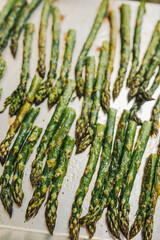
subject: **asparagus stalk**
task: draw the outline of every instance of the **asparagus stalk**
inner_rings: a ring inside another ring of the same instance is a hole
[[[51,92],[52,87],[53,83],[56,78],[57,63],[59,55],[59,50],[60,32],[60,12],[58,8],[56,7],[54,8],[53,9],[53,18],[52,37],[52,45],[50,63],[50,71],[49,69],[47,80],[42,83],[38,91],[37,92],[35,99],[35,104],[38,105],[46,99]]]
[[[54,1],[55,0],[45,0],[42,11],[41,16],[40,26],[39,29],[39,38],[38,42],[39,52],[39,57],[37,70],[40,76],[40,77],[44,78],[46,69],[45,62],[46,55],[45,51],[46,41],[46,32],[48,24],[48,19],[52,9],[52,5]]]
[[[16,1],[17,0],[8,0],[4,6],[1,12],[0,13],[0,30],[2,28],[4,24],[6,19],[13,8]]]
[[[14,200],[16,204],[20,207],[22,204],[23,198],[24,196],[22,184],[24,173],[24,169],[27,161],[32,153],[37,142],[39,138],[42,131],[42,128],[35,126],[32,130],[28,138],[23,147],[18,155],[16,160],[15,163],[16,166],[15,167],[14,173],[11,185],[11,189]]]
[[[32,198],[29,203],[26,211],[26,215],[25,217],[27,222],[32,216],[35,216],[38,212],[38,211],[42,204],[45,199],[48,188],[54,176],[56,168],[58,161],[59,153],[65,138],[69,131],[76,116],[75,110],[71,108],[66,108],[63,117],[62,121],[59,126],[51,141],[48,149],[48,153],[47,160],[45,165],[38,185],[33,194]]]
[[[102,0],[101,4],[99,8],[98,12],[91,30],[85,43],[78,58],[78,60],[75,69],[75,77],[77,84],[77,93],[80,98],[82,96],[84,92],[85,82],[82,76],[83,70],[84,65],[85,65],[88,53],[93,43],[99,29],[107,13],[108,5],[108,0]]]
[[[84,98],[81,114],[76,123],[76,129],[75,133],[76,139],[76,143],[78,146],[78,144],[86,133],[86,130],[89,124],[89,120],[92,104],[92,98],[94,85],[95,77],[95,58],[93,57],[89,57],[87,58],[86,67],[86,80]]]
[[[110,29],[111,27],[110,34],[110,43],[109,58],[108,65],[106,73],[105,80],[103,86],[101,102],[103,108],[108,112],[110,105],[110,81],[111,75],[113,71],[113,67],[115,55],[116,46],[117,30],[116,16],[115,11],[111,10],[109,14],[110,20]]]
[[[102,147],[103,147],[102,150],[101,156],[100,165],[99,169],[98,174],[94,188],[92,192],[92,196],[89,208],[89,213],[92,212],[97,205],[100,201],[102,195],[104,183],[109,173],[109,168],[111,161],[111,153],[113,138],[115,125],[116,115],[117,111],[114,109],[109,109],[108,116],[108,118],[105,131],[104,136]],[[83,217],[80,221],[81,224],[84,224],[86,222],[88,215],[87,213],[87,215]],[[90,232],[91,227],[89,224],[89,227],[88,232]],[[89,236],[92,237],[92,235]]]
[[[160,120],[160,94],[156,103],[153,108],[152,112],[151,121],[153,121],[152,132],[152,134],[158,135],[159,127],[160,123],[159,118]]]
[[[139,201],[139,208],[137,211],[135,220],[132,226],[131,227],[129,234],[130,239],[131,239],[136,236],[141,229],[141,228],[144,224],[147,211],[148,204],[149,204],[151,192],[153,181],[157,159],[157,154],[152,154],[148,157],[147,162],[144,171],[141,193]]]
[[[144,225],[143,226],[143,239],[146,240],[150,240],[152,239],[153,227],[154,218],[155,210],[158,198],[160,195],[160,155],[158,155],[158,158],[156,166],[155,175],[152,189],[151,194],[150,200],[147,211]],[[160,147],[159,145],[159,149],[160,151]]]
[[[138,9],[136,21],[134,34],[133,47],[133,55],[132,64],[128,79],[127,80],[127,85],[129,88],[132,84],[133,78],[135,75],[136,74],[139,63],[140,46],[141,40],[141,31],[143,19],[146,10],[145,5],[145,0],[141,0],[141,2]]]
[[[121,57],[120,66],[117,79],[116,80],[114,84],[113,95],[113,99],[115,100],[118,96],[123,86],[123,84],[127,70],[128,65],[130,57],[130,6],[126,4],[122,4],[121,9]]]
[[[0,34],[0,55],[1,55],[8,42],[8,40],[11,34],[11,32],[23,7],[27,4],[26,0],[17,0],[14,5],[13,9],[8,17],[4,26]]]
[[[49,93],[48,104],[49,108],[50,108],[57,102],[59,97],[61,94],[63,90],[63,89],[67,83],[71,66],[71,64],[73,52],[75,45],[76,38],[76,34],[75,30],[69,30],[67,36],[66,40],[66,44],[64,56],[63,63],[61,67],[61,69],[60,76],[55,85],[51,89],[50,95]]]
[[[6,99],[4,103],[4,108],[1,112],[1,113],[4,112],[8,105],[10,105],[9,112],[10,116],[12,116],[16,114],[20,109],[24,101],[26,93],[27,82],[29,78],[29,72],[31,52],[31,47],[33,36],[34,29],[34,25],[32,24],[27,24],[25,30],[23,45],[23,58],[21,74],[21,78],[20,83],[17,88],[18,89],[14,90],[12,94],[8,97]]]
[[[3,76],[6,68],[6,62],[0,55],[0,80]]]
[[[37,149],[37,152],[36,157],[32,164],[30,179],[32,184],[32,186],[37,186],[39,180],[42,173],[43,160],[45,156],[46,152],[48,148],[49,143],[51,140],[51,139],[59,125],[63,116],[64,111],[68,104],[70,100],[75,89],[76,85],[74,80],[69,80],[67,84],[68,85],[66,85],[57,105],[53,115],[47,127],[39,145]]]
[[[131,88],[128,95],[128,99],[129,101],[137,94],[139,87],[142,83],[144,80],[146,74],[150,66],[151,62],[151,60],[155,54],[156,50],[156,48],[160,40],[160,36],[159,32],[160,26],[160,22],[159,20],[152,35],[152,37],[149,45],[144,56],[142,63],[138,71],[133,79],[132,84],[130,88]]]
[[[80,184],[76,193],[75,201],[74,202],[72,206],[72,211],[71,216],[69,222],[69,227],[70,239],[78,240],[79,238],[79,234],[80,226],[79,222],[81,213],[82,211],[82,207],[83,201],[87,193],[92,177],[95,171],[100,152],[102,144],[102,142],[104,134],[105,127],[101,124],[97,124],[97,127],[94,140],[92,144],[90,149],[89,158],[83,175],[81,179]]]
[[[49,191],[49,196],[46,205],[45,216],[47,225],[50,233],[53,234],[53,230],[54,231],[57,214],[58,200],[58,196],[62,186],[63,181],[67,171],[69,161],[75,144],[75,140],[69,136],[67,136],[65,140],[64,146],[63,146],[61,150],[59,162],[57,168],[55,172],[54,178],[51,183]]]
[[[88,127],[86,133],[84,137],[81,141],[77,148],[77,149],[76,153],[80,153],[84,151],[90,144],[92,142],[96,125],[97,124],[98,114],[101,104],[101,97],[103,84],[105,76],[105,74],[108,62],[109,52],[109,43],[105,41],[104,41],[102,45],[99,62],[98,70],[97,74],[97,78],[94,90],[95,92],[93,98],[93,102],[91,110],[89,126]]]
[[[32,0],[32,2],[30,4],[26,5],[22,12],[21,13],[17,21],[11,37],[11,44],[10,46],[11,52],[14,58],[15,57],[16,57],[17,52],[18,48],[18,41],[21,33],[24,27],[26,22],[30,16],[37,7],[41,2],[43,0]]]
[[[42,80],[43,79],[39,78],[35,75],[35,76],[30,87],[29,91],[28,91],[26,99],[24,104],[21,108],[19,113],[13,123],[10,127],[4,140],[1,142],[0,147],[0,161],[2,165],[3,165],[6,159],[7,155],[9,151],[9,148],[16,133],[19,127],[23,121],[25,117],[29,111],[33,103],[35,96],[36,92],[40,85]]]
[[[22,146],[26,138],[32,127],[32,125],[34,121],[39,113],[40,109],[35,109],[31,108],[29,112],[21,126],[19,133],[10,151],[9,156],[5,164],[3,173],[1,177],[1,182],[2,186],[1,191],[1,195],[0,193],[2,204],[3,202],[4,207],[7,211],[9,214],[11,218],[12,215],[12,211],[13,203],[11,195],[11,190],[9,180],[10,182],[11,175],[14,169],[15,161]]]
[[[121,230],[121,231],[126,238],[128,237],[129,225],[129,216],[130,206],[129,202],[131,193],[136,176],[141,163],[144,152],[149,138],[152,126],[152,123],[148,121],[144,121],[143,125],[142,125],[140,133],[133,152],[132,161],[128,172],[127,177],[123,185],[123,188],[121,194],[119,208],[119,226]]]

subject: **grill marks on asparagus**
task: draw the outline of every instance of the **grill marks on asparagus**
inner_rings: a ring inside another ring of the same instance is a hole
[[[127,70],[128,65],[130,57],[130,6],[126,4],[122,4],[121,9],[121,55],[120,66],[117,79],[116,80],[114,84],[113,95],[113,96],[114,101],[118,96],[123,86],[123,84]]]
[[[106,73],[105,80],[103,84],[103,88],[102,93],[101,102],[103,109],[104,109],[108,112],[109,111],[110,103],[110,97],[111,99],[110,92],[110,81],[111,75],[113,71],[113,69],[115,54],[116,47],[117,29],[116,16],[115,11],[111,10],[109,14],[110,20],[110,44],[109,55],[109,59]]]
[[[133,51],[132,64],[128,79],[127,80],[127,87],[130,87],[132,85],[133,81],[133,79],[137,71],[137,70],[139,63],[140,46],[141,40],[141,31],[143,20],[144,15],[146,10],[145,5],[145,0],[142,0],[140,4],[138,9],[136,21],[134,34],[133,47]]]
[[[90,149],[89,158],[83,175],[81,179],[80,184],[76,193],[75,201],[74,202],[72,206],[72,211],[71,216],[69,222],[69,227],[70,239],[78,240],[79,238],[80,223],[79,222],[82,210],[82,205],[85,197],[88,191],[89,186],[93,175],[95,171],[99,156],[102,144],[102,142],[104,134],[105,127],[101,124],[97,124],[97,127],[93,143],[92,144]]]
[[[17,53],[18,47],[18,41],[21,33],[24,27],[26,22],[33,12],[41,2],[43,0],[31,0],[33,1],[29,4],[27,4],[21,12],[19,17],[16,23],[12,33],[11,40],[11,44],[10,46],[11,52],[14,58],[15,58]]]
[[[48,73],[47,80],[43,82],[37,92],[35,99],[35,104],[38,105],[44,101],[48,96],[51,92],[52,88],[52,86],[56,78],[57,65],[59,54],[59,50],[60,32],[60,12],[58,8],[56,7],[54,8],[53,9],[53,17],[52,36],[52,45],[50,63],[50,69]]]
[[[51,140],[47,151],[48,153],[47,158],[42,174],[38,183],[37,187],[34,192],[32,198],[29,203],[26,211],[26,215],[25,218],[27,222],[31,217],[36,216],[42,204],[45,199],[48,188],[54,176],[58,161],[59,161],[59,155],[63,142],[69,131],[76,116],[75,110],[71,108],[66,108],[64,113],[63,118],[56,132],[53,136]]]
[[[47,226],[48,228],[50,233],[53,234],[53,233],[55,226],[57,214],[58,200],[58,196],[60,192],[64,178],[66,174],[68,166],[69,161],[75,144],[75,140],[69,136],[67,136],[64,144],[62,147],[58,164],[54,177],[50,186],[49,192],[49,196],[46,205],[45,215]]]
[[[52,88],[48,98],[48,107],[51,108],[58,100],[60,95],[61,95],[64,88],[67,83],[68,77],[69,77],[69,73],[71,68],[71,65],[72,57],[75,45],[76,38],[76,34],[75,30],[72,30],[72,29],[68,31],[66,39],[66,46],[64,56],[63,63],[61,67],[60,77],[58,79],[56,83]]]
[[[101,4],[99,8],[98,12],[91,30],[85,43],[78,58],[78,60],[75,69],[75,77],[77,85],[77,94],[80,98],[84,94],[85,82],[82,76],[83,72],[83,68],[86,62],[87,56],[90,49],[93,43],[99,29],[107,13],[108,5],[108,0],[102,0]]]
[[[109,43],[105,41],[104,41],[102,45],[101,51],[100,53],[98,69],[96,82],[94,90],[93,102],[92,105],[90,117],[89,126],[84,137],[81,141],[77,148],[77,149],[76,153],[80,153],[84,151],[91,143],[93,139],[95,128],[97,123],[98,115],[99,110],[101,105],[101,98],[103,83],[105,78],[105,74],[108,62],[109,52]]]
[[[40,26],[39,29],[39,38],[38,42],[39,52],[39,57],[37,70],[40,76],[40,77],[44,78],[46,69],[45,63],[46,53],[45,47],[46,45],[46,32],[48,24],[48,19],[52,9],[52,5],[54,1],[55,0],[45,0],[42,11],[41,16]]]
[[[66,108],[72,96],[76,86],[76,84],[74,80],[68,80],[68,81],[61,96],[60,95],[59,101],[57,105],[53,115],[47,127],[39,145],[37,149],[37,152],[36,157],[32,164],[30,178],[32,186],[37,186],[39,180],[42,173],[42,169],[43,163],[44,158],[50,142],[52,138],[53,135],[57,129],[62,120],[65,108]]]

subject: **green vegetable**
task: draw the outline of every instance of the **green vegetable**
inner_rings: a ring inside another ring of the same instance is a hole
[[[75,201],[74,202],[72,206],[72,211],[71,216],[69,222],[69,227],[70,239],[78,240],[79,238],[79,234],[80,226],[79,222],[81,213],[82,211],[82,207],[83,201],[88,191],[88,190],[91,180],[96,168],[100,152],[102,144],[102,142],[104,134],[105,127],[101,124],[97,124],[97,127],[94,140],[92,144],[90,149],[89,158],[83,175],[81,179],[80,184],[76,193]]]
[[[6,62],[0,55],[0,80],[3,76],[6,68]]]
[[[152,134],[158,135],[159,128],[160,126],[160,119],[159,121],[160,117],[160,96],[159,94],[158,101],[157,99],[156,103],[153,108],[152,112],[151,121],[153,121],[152,132]]]
[[[85,43],[78,58],[78,60],[75,69],[75,77],[77,85],[77,93],[80,98],[82,96],[84,92],[85,82],[83,78],[82,79],[83,68],[86,62],[87,56],[90,49],[93,43],[99,29],[107,13],[108,5],[108,0],[102,0],[101,4],[99,8],[98,12],[91,30]]]
[[[1,12],[0,13],[0,30],[2,28],[4,24],[6,19],[10,13],[13,8],[16,1],[17,0],[8,0],[4,6]]]

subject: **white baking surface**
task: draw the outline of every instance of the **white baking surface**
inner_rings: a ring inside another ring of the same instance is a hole
[[[75,155],[75,149],[70,162],[67,175],[64,180],[63,186],[59,196],[58,216],[57,218],[54,237],[49,235],[45,224],[44,209],[44,204],[35,218],[28,222],[24,222],[26,209],[29,201],[32,196],[33,192],[29,179],[30,171],[30,167],[36,153],[36,147],[26,166],[23,186],[25,195],[22,207],[18,208],[14,203],[13,216],[10,220],[8,215],[4,210],[0,202],[0,239],[4,240],[15,239],[67,239],[68,233],[68,222],[71,212],[71,208],[80,179],[84,171],[88,158],[89,147],[83,154]],[[58,64],[58,74],[62,62],[65,44],[64,41],[67,31],[72,28],[76,30],[77,38],[74,54],[70,78],[74,78],[74,69],[77,58],[93,23],[99,5],[102,0],[60,0],[55,3],[60,9],[61,13],[64,17],[61,26],[60,58]],[[18,84],[20,75],[22,56],[22,44],[23,36],[21,35],[19,43],[19,47],[17,56],[15,61],[11,56],[9,46],[4,52],[3,56],[7,63],[7,69],[3,78],[0,83],[0,87],[3,87],[3,94],[0,103],[1,108],[6,97],[11,94]],[[150,40],[152,32],[160,16],[160,5],[152,4],[146,4],[147,11],[143,21],[140,60],[141,61]],[[132,223],[137,209],[144,165],[146,157],[152,152],[156,152],[158,141],[154,136],[150,139],[139,170],[136,179],[132,193],[130,202],[131,206],[130,223]],[[36,29],[33,40],[31,63],[31,73],[28,88],[35,73],[37,65],[38,53],[37,48],[39,24],[42,4],[40,5],[28,21],[34,23]],[[118,28],[120,23],[120,17],[119,8],[122,3],[129,3],[131,7],[131,40],[133,37],[133,32],[138,6],[138,2],[126,1],[116,1],[110,1],[110,9],[116,10]],[[106,18],[88,55],[95,55],[97,65],[98,61],[99,51],[96,49],[101,46],[103,40],[109,40],[109,23]],[[125,88],[126,81],[120,95],[115,102],[110,105],[118,110],[117,117],[117,123],[123,109],[130,109],[133,103],[127,104],[127,97],[128,89]],[[45,129],[54,111],[54,108],[49,112],[47,108],[47,100],[41,105],[41,109],[40,113],[35,123]],[[97,225],[97,229],[95,235],[95,239],[112,239],[108,232],[105,221],[105,213]],[[8,110],[0,116],[0,143],[5,136],[10,123],[14,120],[8,117]],[[160,209],[160,201],[159,199],[155,216],[153,240],[158,240],[160,235],[160,213],[158,209]],[[120,36],[118,33],[117,42],[116,55],[111,87],[112,87],[118,72],[120,56]],[[152,108],[156,101],[145,103],[139,115],[143,120],[149,120]],[[49,67],[49,62],[51,43],[51,33],[52,19],[50,15],[47,33],[47,53],[46,60],[47,72]],[[97,173],[95,173],[83,205],[82,217],[87,211],[92,191]],[[77,99],[69,106],[73,106],[76,110],[78,118],[80,113],[82,100]],[[100,110],[98,122],[106,123],[106,115]],[[84,239],[88,238],[85,228],[81,228],[80,235]],[[0,0],[0,11],[6,2],[6,0]],[[70,133],[74,137],[75,122]],[[157,99],[160,87],[153,96]],[[137,240],[141,240],[141,233],[134,238]],[[0,167],[0,175],[4,169]],[[28,233],[23,231],[24,230],[28,231]]]

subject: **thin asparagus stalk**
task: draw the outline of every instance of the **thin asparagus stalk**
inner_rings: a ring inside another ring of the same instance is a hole
[[[149,204],[152,187],[155,170],[155,168],[157,160],[157,154],[152,154],[148,157],[146,165],[144,169],[144,173],[142,185],[140,198],[139,201],[139,207],[137,211],[135,220],[132,226],[131,227],[129,234],[129,238],[131,239],[136,236],[141,229],[144,224],[147,211],[148,204]]]
[[[56,7],[54,8],[53,9],[53,18],[52,37],[52,45],[50,63],[50,71],[49,69],[47,80],[42,83],[38,91],[37,92],[35,99],[35,104],[38,105],[44,101],[48,96],[51,92],[53,83],[55,81],[56,77],[57,63],[59,55],[59,50],[60,32],[60,12],[58,8]]]
[[[155,210],[158,198],[160,195],[160,155],[158,155],[158,158],[156,168],[154,180],[152,189],[151,194],[151,196],[147,211],[144,225],[143,226],[143,239],[146,240],[150,240],[152,239],[153,227],[154,218]],[[160,151],[160,147],[159,145],[159,149]]]
[[[37,70],[40,76],[40,77],[44,78],[46,69],[45,62],[46,55],[45,51],[46,41],[46,32],[48,24],[48,19],[52,9],[52,5],[54,2],[54,0],[45,0],[42,11],[41,16],[41,18],[39,30],[39,38],[38,42],[39,52],[39,57]]]
[[[121,194],[119,208],[119,226],[121,230],[121,231],[126,238],[128,237],[129,225],[129,216],[130,206],[129,202],[131,193],[133,186],[139,167],[140,167],[143,155],[148,141],[152,126],[152,123],[148,121],[144,121],[143,125],[142,125],[140,133],[138,139],[136,143],[135,149],[133,153],[132,160],[127,177],[123,185],[123,188]]]
[[[102,150],[101,156],[100,165],[99,169],[98,174],[94,188],[92,192],[92,196],[89,208],[89,212],[92,212],[97,205],[100,201],[102,195],[104,183],[109,173],[109,168],[111,161],[111,152],[113,139],[115,124],[117,110],[113,109],[109,109],[108,114],[108,118],[105,131],[104,136],[102,147],[103,147]],[[88,214],[81,219],[80,218],[80,223],[85,223],[87,219]],[[91,226],[89,225],[89,226],[88,232],[92,232],[90,230]],[[89,236],[92,237],[92,235]]]
[[[100,54],[98,70],[97,74],[97,78],[94,90],[95,92],[93,98],[93,102],[91,110],[89,126],[88,127],[86,133],[84,137],[81,141],[77,148],[77,149],[76,153],[80,153],[84,151],[90,144],[92,142],[96,125],[97,124],[98,114],[101,104],[101,98],[103,83],[105,78],[105,74],[108,62],[109,52],[109,43],[105,41],[102,44],[101,52]]]
[[[17,116],[13,123],[11,124],[6,136],[4,140],[1,142],[0,147],[0,161],[2,165],[3,165],[5,161],[9,151],[9,148],[16,133],[19,127],[23,121],[25,117],[29,111],[33,103],[35,96],[36,92],[40,85],[42,80],[43,79],[39,78],[35,75],[35,76],[30,87],[29,91],[28,91],[26,99],[24,104],[21,108],[20,111]]]
[[[116,80],[114,84],[113,95],[113,99],[115,100],[118,96],[123,86],[123,84],[127,70],[128,65],[130,57],[130,6],[126,4],[122,4],[121,9],[121,57],[120,66],[117,79]]]
[[[3,173],[1,177],[1,182],[2,186],[1,191],[1,195],[0,193],[2,204],[3,202],[4,207],[7,211],[9,214],[11,218],[12,215],[12,211],[13,203],[11,193],[10,183],[9,182],[14,169],[15,161],[22,146],[26,138],[32,127],[32,125],[34,121],[39,113],[40,109],[34,109],[32,108],[29,112],[21,126],[20,131],[10,151],[9,156],[5,164]]]
[[[3,76],[6,68],[6,62],[0,55],[0,80]]]
[[[110,22],[110,29],[111,27],[110,34],[110,43],[109,58],[108,65],[106,73],[105,80],[103,86],[102,96],[101,101],[102,107],[108,112],[110,105],[110,81],[111,75],[113,71],[113,67],[115,55],[116,46],[117,30],[117,26],[116,15],[114,10],[113,10],[109,12]]]
[[[32,186],[37,186],[39,180],[42,173],[43,160],[45,156],[48,146],[50,141],[61,121],[63,116],[64,111],[68,104],[71,98],[76,86],[75,80],[69,80],[67,84],[68,85],[66,85],[57,105],[53,115],[47,127],[39,145],[37,149],[37,152],[36,157],[32,164],[31,173],[30,178]]]
[[[132,64],[128,79],[127,80],[127,87],[130,87],[132,84],[133,78],[135,75],[136,74],[139,63],[140,46],[141,40],[141,31],[143,20],[144,15],[146,10],[145,5],[145,0],[141,0],[141,2],[138,9],[136,21],[134,34],[133,47],[133,55]]]
[[[54,178],[51,183],[49,191],[49,196],[46,205],[45,216],[48,229],[51,234],[53,234],[53,233],[55,226],[57,214],[58,200],[58,196],[60,192],[64,178],[66,174],[68,166],[69,161],[75,144],[75,140],[69,136],[67,136],[65,140],[64,146],[63,146],[61,150],[59,162],[57,168],[55,172]]]
[[[99,29],[107,13],[108,5],[108,0],[103,0],[99,8],[98,12],[91,30],[85,43],[78,58],[78,60],[75,69],[75,77],[77,85],[77,93],[80,98],[82,96],[84,92],[85,82],[82,76],[83,70],[84,65],[85,65],[88,53],[93,43]]]
[[[59,97],[61,94],[63,90],[63,89],[67,83],[71,66],[71,64],[73,52],[75,45],[76,38],[76,34],[75,30],[69,30],[67,34],[66,40],[66,44],[64,56],[63,63],[61,67],[61,69],[60,76],[55,85],[56,86],[53,86],[49,95],[48,102],[48,107],[50,108],[57,102]]]
[[[23,103],[24,103],[26,92],[27,82],[29,78],[30,72],[29,70],[30,66],[31,48],[32,41],[33,37],[34,29],[34,25],[32,24],[27,24],[25,30],[23,45],[23,58],[21,74],[21,78],[20,83],[17,88],[18,89],[14,90],[12,94],[8,97],[6,99],[4,103],[4,108],[1,112],[1,113],[4,112],[8,105],[10,105],[9,112],[10,116],[12,116],[16,114],[20,109]]]
[[[81,114],[76,123],[76,129],[75,131],[76,141],[77,146],[81,140],[84,136],[86,132],[86,130],[89,124],[89,120],[92,104],[92,98],[94,85],[95,79],[95,57],[89,57],[87,58],[86,67],[86,80],[84,98]]]
[[[29,203],[26,211],[26,215],[25,218],[27,222],[31,217],[36,216],[37,213],[42,204],[45,199],[48,188],[54,176],[56,168],[58,161],[59,153],[65,138],[67,135],[69,131],[76,116],[75,110],[71,108],[66,108],[63,117],[62,121],[59,126],[51,141],[48,149],[48,153],[47,160],[45,165],[38,185],[33,194],[32,198]]]
[[[160,124],[160,119],[159,121],[160,117],[160,94],[156,103],[153,108],[152,112],[151,121],[153,121],[152,132],[152,134],[158,135]]]
[[[130,88],[131,88],[128,95],[128,99],[129,101],[137,94],[139,87],[142,83],[144,80],[146,74],[150,66],[151,62],[151,60],[155,54],[156,50],[156,48],[160,40],[160,22],[159,20],[152,35],[152,37],[149,45],[144,56],[142,63],[138,71],[133,79],[132,84]]]
[[[10,38],[11,32],[12,30],[15,25],[16,22],[23,7],[27,4],[26,0],[17,0],[14,5],[13,9],[9,15],[3,28],[0,34],[0,55],[1,55],[8,42],[9,36]]]
[[[16,1],[17,0],[8,0],[4,6],[1,12],[0,13],[0,30],[4,24],[6,19],[13,8]]]
[[[79,238],[80,222],[79,224],[80,216],[82,211],[82,207],[83,201],[88,191],[89,186],[93,175],[95,171],[100,152],[102,144],[102,142],[104,134],[105,126],[101,124],[97,124],[97,127],[94,140],[92,144],[90,149],[89,158],[83,175],[81,179],[80,184],[76,193],[75,201],[74,202],[72,206],[72,211],[71,216],[69,222],[69,227],[70,239],[78,240]]]
[[[32,130],[26,142],[18,155],[16,160],[15,163],[16,166],[15,167],[14,173],[11,185],[11,189],[13,198],[16,204],[20,207],[22,204],[23,199],[24,195],[22,184],[24,173],[24,169],[27,161],[32,153],[37,142],[42,132],[42,128],[35,126]]]
[[[33,12],[41,2],[43,0],[32,0],[32,2],[30,4],[26,5],[22,12],[21,12],[19,17],[17,21],[14,29],[13,30],[11,38],[11,44],[10,46],[11,52],[14,58],[15,57],[16,57],[17,52],[18,48],[18,41],[21,33],[24,27],[26,22]]]
[[[106,201],[109,196],[115,182],[115,178],[118,172],[119,167],[123,151],[124,144],[127,126],[129,115],[130,112],[125,110],[124,110],[122,114],[119,122],[117,131],[114,143],[111,162],[109,170],[109,175],[106,179],[104,183],[104,187],[103,191],[106,198],[103,195],[103,204],[101,204],[105,207],[102,210],[101,214],[102,214],[104,209],[106,206]],[[100,205],[98,203],[94,210],[89,212],[85,218],[86,219],[82,218],[80,221],[82,225],[83,224],[89,223],[88,222],[94,213],[96,213],[96,209],[100,209]],[[96,222],[94,225],[95,225],[96,228]]]

